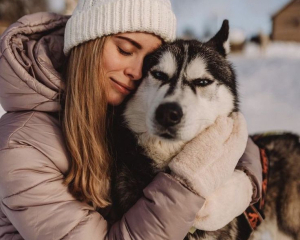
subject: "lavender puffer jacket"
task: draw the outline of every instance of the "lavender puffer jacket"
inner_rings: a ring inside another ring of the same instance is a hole
[[[108,228],[105,211],[101,215],[90,206],[75,199],[68,191],[67,187],[62,183],[68,168],[68,156],[58,120],[54,115],[60,110],[60,105],[58,100],[59,94],[65,88],[60,71],[64,57],[62,49],[64,28],[68,17],[49,13],[39,13],[23,17],[14,24],[1,36],[0,55],[0,101],[2,106],[8,113],[2,116],[0,123],[0,239],[28,239],[32,240],[85,239],[93,240],[112,239],[143,239],[152,240],[167,239],[176,240],[183,239],[191,226],[196,214],[203,204],[203,199],[195,195],[167,174],[161,173],[145,188],[143,197],[123,216],[122,220]],[[246,151],[254,153],[251,163],[246,155],[241,164],[246,167],[258,189],[260,185],[260,174],[257,170],[257,146],[248,146]]]

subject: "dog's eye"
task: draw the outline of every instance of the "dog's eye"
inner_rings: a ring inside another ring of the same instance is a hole
[[[213,83],[213,81],[208,79],[196,79],[192,81],[193,85],[203,87],[205,87]]]
[[[169,79],[168,75],[160,71],[151,71],[151,75],[155,78],[162,81],[167,81]]]

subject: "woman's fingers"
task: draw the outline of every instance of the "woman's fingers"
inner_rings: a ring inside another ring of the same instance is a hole
[[[228,139],[231,134],[232,130],[233,132],[234,121],[232,118],[225,116],[219,116],[216,120],[214,124],[208,127],[204,132],[199,135],[199,138],[202,138],[207,141],[211,142],[222,144]]]
[[[187,153],[192,149],[199,149],[198,153],[201,148],[202,152],[202,153],[215,151],[213,152],[218,152],[222,153],[222,149],[225,141],[229,138],[233,129],[234,122],[232,118],[223,116],[221,116],[216,119],[215,123],[210,126],[202,132],[187,144],[184,149]]]
[[[233,153],[233,157],[239,155],[243,156],[241,155],[245,152],[246,145],[248,138],[248,134],[247,125],[246,121],[244,117],[241,113],[234,113],[232,114],[233,124],[233,128],[230,136],[224,145],[224,149],[228,150],[228,151]]]

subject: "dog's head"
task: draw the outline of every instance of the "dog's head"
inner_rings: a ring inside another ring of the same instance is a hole
[[[138,135],[146,134],[161,141],[184,142],[189,141],[204,129],[213,123],[218,116],[223,115],[228,115],[233,111],[237,110],[238,104],[235,75],[230,63],[226,60],[226,56],[229,51],[228,37],[229,33],[228,21],[225,20],[220,30],[212,39],[205,43],[202,43],[195,40],[178,40],[172,43],[164,45],[152,54],[146,57],[144,65],[144,77],[139,87],[134,95],[128,102],[124,114],[125,120],[132,131]]]

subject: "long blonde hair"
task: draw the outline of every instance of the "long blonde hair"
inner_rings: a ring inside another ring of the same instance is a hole
[[[107,82],[102,79],[101,61],[103,49],[107,37],[103,37],[82,44],[73,48],[69,56],[67,68],[65,76],[66,84],[63,101],[62,126],[64,135],[71,160],[69,171],[65,179],[65,183],[68,184],[70,192],[79,200],[86,202],[100,208],[107,207],[110,203],[110,186],[111,164],[106,136],[107,110],[108,105],[105,91]]]

